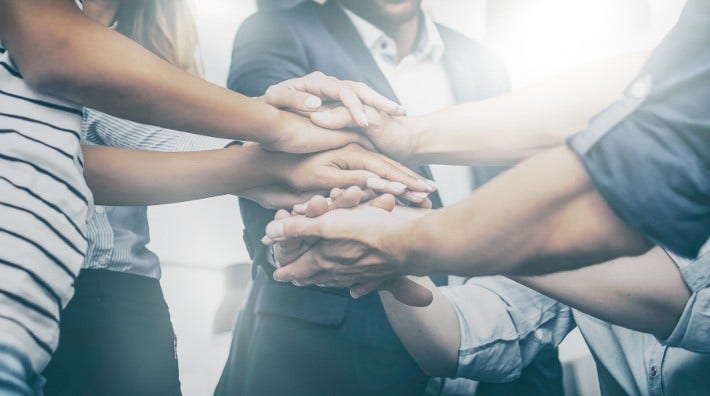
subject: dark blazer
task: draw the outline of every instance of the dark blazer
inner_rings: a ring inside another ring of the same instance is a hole
[[[267,251],[260,241],[267,223],[273,218],[274,212],[262,208],[256,203],[241,198],[240,205],[245,228],[244,238],[254,265],[255,280],[246,304],[239,318],[229,359],[216,394],[226,395],[419,395],[428,380],[406,351],[390,327],[377,293],[353,301],[343,289],[301,288],[273,282],[269,277],[273,270],[266,260]],[[307,1],[293,9],[258,13],[245,21],[236,35],[228,87],[248,96],[262,95],[268,87],[281,81],[317,71],[343,79],[364,82],[396,102],[396,96],[347,16],[334,0],[322,5]],[[509,89],[507,74],[502,66],[486,49],[451,29],[438,26],[446,47],[444,61],[457,102],[477,100],[504,93]]]

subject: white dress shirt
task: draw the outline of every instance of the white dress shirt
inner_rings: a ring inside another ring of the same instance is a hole
[[[378,28],[349,10],[344,10],[354,24],[364,43],[369,49],[375,61],[409,115],[417,115],[430,113],[456,104],[450,81],[442,60],[446,48],[435,23],[429,15],[424,14],[423,32],[413,52],[398,61],[397,54],[397,46],[396,41]],[[470,168],[463,166],[432,165],[431,169],[435,180],[439,186],[439,193],[444,205],[450,205],[467,197],[472,192]]]

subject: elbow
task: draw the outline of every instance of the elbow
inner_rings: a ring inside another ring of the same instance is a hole
[[[43,64],[33,65],[22,69],[23,76],[27,84],[36,91],[42,94],[61,98],[71,100],[71,93],[75,87],[79,86],[81,81],[78,77],[76,72],[71,70],[60,62],[54,65],[43,62]]]
[[[451,378],[456,377],[458,369],[458,349],[453,349],[446,346],[442,346],[436,349],[436,345],[432,345],[432,349],[425,353],[413,354],[413,356],[422,371],[429,376],[434,377],[444,377]]]
[[[57,38],[50,44],[38,49],[16,61],[26,83],[37,92],[50,96],[54,96],[64,99],[70,99],[74,88],[80,85],[82,81],[82,71],[79,64],[83,55],[75,53],[68,39]]]

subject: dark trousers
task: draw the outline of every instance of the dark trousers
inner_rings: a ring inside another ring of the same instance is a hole
[[[43,373],[46,379],[45,396],[174,396],[181,394],[176,353],[175,338],[167,305],[163,297],[159,281],[145,277],[105,270],[82,270],[75,283],[75,295],[62,314],[59,346],[52,360]]]

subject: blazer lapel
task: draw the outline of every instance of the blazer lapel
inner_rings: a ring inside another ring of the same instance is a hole
[[[346,55],[357,68],[360,72],[362,76],[362,81],[368,83],[372,88],[395,102],[399,103],[397,96],[388,82],[386,78],[373,58],[370,51],[363,42],[359,33],[337,0],[329,0],[318,9],[322,20],[331,34],[341,47]]]

